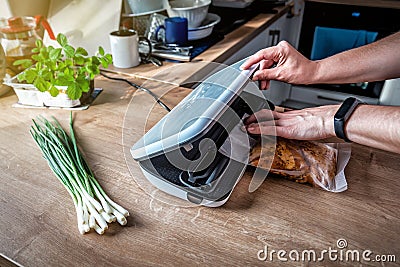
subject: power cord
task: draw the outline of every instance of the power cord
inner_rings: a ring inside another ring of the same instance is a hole
[[[126,79],[116,77],[112,77],[107,75],[102,72],[100,72],[101,75],[108,79],[113,80],[122,81],[127,83],[131,86],[135,88],[145,92],[151,95],[159,105],[169,112],[172,110],[164,103],[159,99],[159,97],[150,90],[143,87]]]

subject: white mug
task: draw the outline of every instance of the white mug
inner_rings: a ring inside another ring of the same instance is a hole
[[[110,36],[111,51],[113,59],[113,65],[118,68],[129,68],[134,67],[140,64],[140,58],[138,46],[139,41],[139,37],[136,31],[127,29],[116,31],[110,33],[109,38]]]

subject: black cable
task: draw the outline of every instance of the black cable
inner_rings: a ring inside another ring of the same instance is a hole
[[[127,83],[131,86],[135,88],[143,91],[151,95],[156,101],[156,102],[169,112],[172,110],[164,103],[159,99],[159,97],[150,90],[143,87],[130,81],[126,79],[116,77],[112,77],[107,75],[102,72],[100,72],[101,75],[109,79],[113,80],[122,81]]]

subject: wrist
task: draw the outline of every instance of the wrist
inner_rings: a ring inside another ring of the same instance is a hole
[[[325,121],[324,121],[327,137],[336,137],[334,122],[334,118],[336,113],[340,107],[342,105],[330,105],[330,109],[329,110],[326,114]]]
[[[321,65],[322,65],[320,60],[315,60],[317,61],[310,61],[310,64],[311,68],[309,72],[311,75],[307,75],[307,81],[304,83],[307,84],[313,84],[320,83],[321,79],[322,79],[321,70]]]

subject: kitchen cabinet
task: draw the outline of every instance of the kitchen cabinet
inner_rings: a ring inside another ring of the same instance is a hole
[[[400,6],[399,1],[357,1],[335,0],[306,0],[300,16],[297,47],[300,52],[306,57],[314,60],[328,57],[337,53],[372,42],[396,32],[400,29],[398,18],[400,14]],[[289,98],[282,105],[293,108],[300,108],[330,104],[338,104],[348,97],[352,96],[360,99],[369,104],[400,105],[400,97],[398,93],[399,80],[392,81],[348,84],[330,84],[305,86],[291,85]],[[376,36],[367,41],[361,35],[365,33]],[[329,33],[326,39],[321,32]],[[341,39],[345,33],[347,38]]]
[[[249,42],[238,50],[238,51],[222,63],[229,65],[234,63],[242,59],[251,55],[264,48],[278,44],[280,40],[285,40],[293,44],[297,39],[297,32],[296,27],[292,27],[294,23],[298,20],[295,15],[293,17],[290,10],[289,13],[285,13],[268,27]]]
[[[400,106],[400,96],[399,92],[400,84],[400,78],[395,79],[386,80],[383,87],[379,98],[374,98],[347,93],[338,92],[325,90],[318,88],[314,88],[302,86],[295,85],[291,86],[290,91],[289,100],[283,103],[283,105],[292,108],[300,109],[303,108],[312,107],[318,105],[329,105],[338,104],[342,102],[347,98],[351,96],[359,99],[368,104],[377,105],[383,105]]]
[[[289,12],[284,14],[258,35],[252,40],[242,47],[233,55],[223,62],[228,65],[229,65],[251,55],[264,48],[276,45],[284,39],[294,46],[297,46],[302,11],[301,13],[302,3],[299,1],[293,1],[295,2],[292,8]],[[275,81],[271,81],[269,90],[264,91],[265,96],[274,103],[279,105],[290,96],[290,85],[286,83]]]

